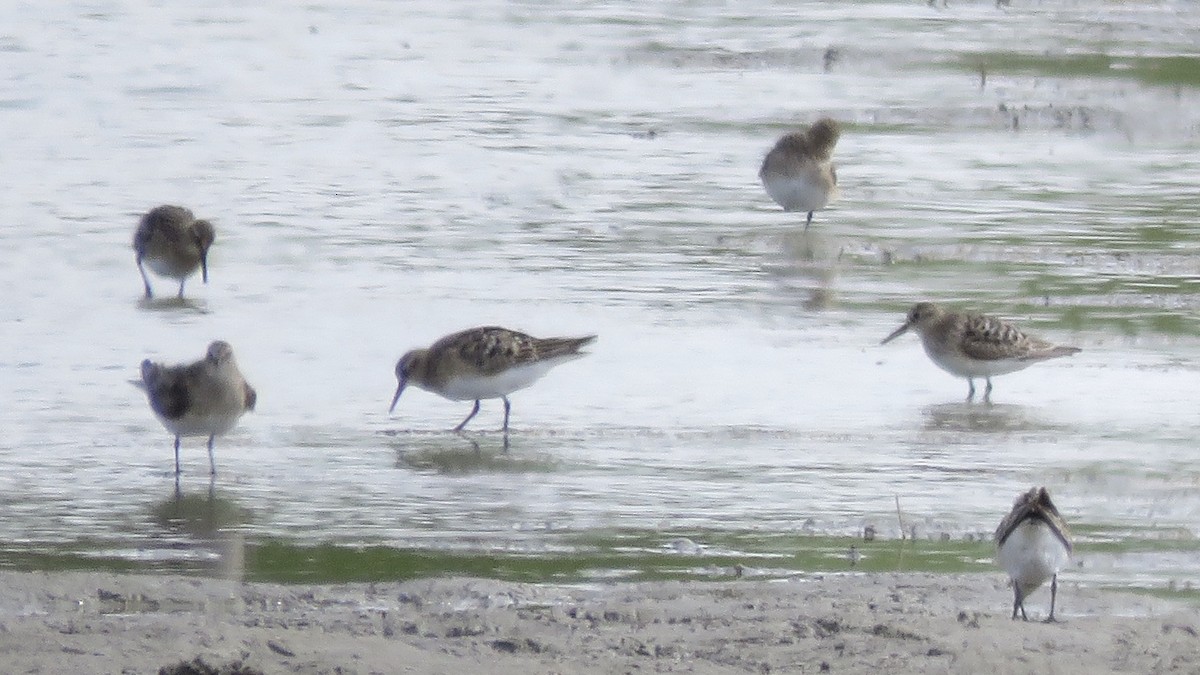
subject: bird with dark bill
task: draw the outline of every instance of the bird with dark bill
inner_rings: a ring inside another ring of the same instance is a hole
[[[207,260],[209,250],[215,239],[215,230],[209,220],[196,220],[191,211],[180,206],[164,205],[155,208],[143,215],[135,232],[133,243],[137,265],[143,281],[146,298],[153,298],[152,289],[145,269],[146,265],[158,275],[179,280],[178,298],[183,298],[185,280],[200,268],[203,282],[208,283]]]
[[[504,404],[504,420],[502,430],[507,434],[509,423],[510,403],[507,395],[531,385],[554,367],[585,355],[581,348],[595,340],[597,336],[538,338],[516,331],[494,326],[469,329],[443,337],[429,347],[409,351],[396,363],[395,372],[398,384],[389,412],[393,411],[406,386],[410,384],[450,400],[475,401],[472,410],[453,431],[459,432],[479,412],[481,399],[501,398]]]
[[[979,314],[951,311],[934,303],[922,302],[914,305],[909,311],[903,324],[880,342],[885,344],[912,329],[919,335],[926,353],[937,366],[953,375],[967,379],[969,386],[967,400],[971,401],[975,394],[974,378],[983,377],[986,382],[984,400],[989,402],[992,389],[991,377],[1019,371],[1039,362],[1080,352],[1078,347],[1057,345],[1026,334],[1011,324],[994,317]]]

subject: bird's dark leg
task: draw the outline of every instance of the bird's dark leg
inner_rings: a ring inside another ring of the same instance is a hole
[[[990,395],[992,391],[992,383],[989,376],[985,377],[986,385],[984,397],[984,401],[990,403]]]
[[[1057,621],[1054,614],[1057,589],[1057,573],[1052,577],[1051,592],[1051,599],[1050,612],[1048,618],[1046,619],[1046,623],[1052,623]]]
[[[480,400],[476,399],[472,411],[468,415],[458,426],[452,430],[456,432],[461,432],[466,425],[478,412],[480,408]]]
[[[507,436],[507,434],[509,427],[510,403],[506,396],[503,396],[502,398],[504,405],[504,419],[502,429]]]
[[[178,298],[182,299],[184,296],[184,285],[187,278],[181,279],[178,294]]]
[[[971,402],[975,395],[975,389],[974,384],[972,378],[968,378],[969,389],[967,398],[967,402]]]
[[[137,265],[144,284],[145,298],[149,299],[153,297],[151,287],[149,283],[148,278],[144,270],[143,263],[141,257],[138,257],[137,261]]]
[[[805,227],[805,231],[807,231],[813,219],[813,211],[809,211],[807,215],[806,223]]]
[[[179,476],[181,472],[179,455],[180,447],[180,436],[176,435],[174,443],[175,463],[175,476]]]
[[[210,461],[210,476],[215,476],[216,474],[214,454],[214,442],[215,436],[210,434],[207,445],[207,448]]]
[[[1024,606],[1023,605],[1024,595],[1021,590],[1019,582],[1015,580],[1013,581],[1014,595],[1013,612],[1011,618],[1014,621],[1017,617],[1018,611],[1019,609],[1023,621],[1028,621]]]

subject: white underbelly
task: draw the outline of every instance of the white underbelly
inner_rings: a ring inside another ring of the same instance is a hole
[[[159,276],[178,279],[183,279],[189,276],[196,269],[195,265],[180,264],[174,257],[168,256],[163,257],[148,257],[144,259],[144,264]]]
[[[179,436],[202,436],[223,435],[234,428],[241,416],[243,411],[223,413],[214,413],[206,415],[192,415],[186,414],[174,420],[161,417],[159,419],[170,432]]]
[[[1033,364],[1035,361],[1012,359],[980,360],[970,359],[955,352],[941,352],[925,347],[926,353],[935,364],[944,370],[959,377],[970,378],[978,378],[1002,375],[1022,370]]]
[[[514,367],[496,374],[486,376],[472,375],[456,378],[447,383],[440,393],[446,398],[453,400],[476,400],[502,397],[531,385],[556,365],[570,359],[559,359]]]
[[[831,197],[832,191],[806,177],[798,176],[786,176],[778,174],[766,174],[762,179],[766,191],[771,198],[787,211],[795,211],[806,212],[824,208],[828,203]]]
[[[1069,562],[1069,553],[1063,543],[1054,534],[1050,527],[1040,520],[1029,519],[1025,521],[1012,532],[997,552],[997,562],[1020,586],[1024,594],[1033,591],[1061,570]]]

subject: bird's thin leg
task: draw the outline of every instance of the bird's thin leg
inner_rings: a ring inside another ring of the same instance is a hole
[[[468,415],[458,426],[453,429],[454,432],[461,432],[466,425],[478,412],[480,408],[480,400],[476,399],[472,411]]]
[[[144,284],[145,296],[148,300],[153,297],[151,287],[149,283],[148,278],[144,270],[142,259],[139,257],[136,262]]]
[[[1050,612],[1048,617],[1046,620],[1047,623],[1052,623],[1057,621],[1054,614],[1057,589],[1057,574],[1052,576],[1051,593],[1051,599]]]
[[[181,279],[178,294],[178,298],[182,299],[184,296],[184,285],[187,278]]]
[[[214,454],[214,443],[215,435],[210,435],[207,445],[207,448],[210,461],[210,476],[215,476],[216,474]]]
[[[990,402],[990,395],[992,391],[992,383],[989,376],[985,377],[986,383],[984,398],[984,402]]]
[[[176,435],[174,443],[175,463],[175,476],[178,477],[181,473],[179,453],[180,449],[180,436]]]
[[[975,387],[972,378],[968,378],[969,389],[967,399],[968,402],[972,401],[975,395]]]
[[[1022,621],[1029,621],[1024,606],[1024,600],[1027,594],[1020,590],[1019,589],[1019,584],[1014,581],[1014,588],[1018,589],[1017,594]]]
[[[813,211],[808,211],[805,227],[805,231],[807,231],[813,219]]]
[[[1024,596],[1021,590],[1019,582],[1013,580],[1014,598],[1013,612],[1011,618],[1014,621],[1017,617],[1018,610],[1019,610],[1023,621],[1028,621],[1023,603]]]
[[[507,436],[509,425],[510,402],[505,395],[502,398],[504,405],[504,419],[502,429]]]

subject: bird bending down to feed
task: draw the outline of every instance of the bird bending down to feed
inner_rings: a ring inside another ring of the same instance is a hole
[[[153,293],[145,269],[147,265],[158,275],[179,280],[178,298],[182,298],[186,279],[200,268],[203,282],[207,284],[207,260],[208,252],[215,239],[215,232],[212,224],[206,220],[196,220],[190,210],[177,206],[164,205],[155,208],[142,216],[135,234],[133,243],[137,265],[143,281],[146,298],[153,298]]]
[[[469,329],[443,337],[428,348],[411,350],[398,361],[395,368],[398,385],[388,413],[393,411],[406,386],[411,384],[450,400],[474,400],[474,405],[470,413],[453,431],[460,432],[479,410],[481,399],[502,398],[505,410],[503,430],[507,435],[510,409],[509,394],[529,386],[555,366],[585,355],[580,349],[595,340],[597,336],[540,338],[504,328],[490,326]]]

